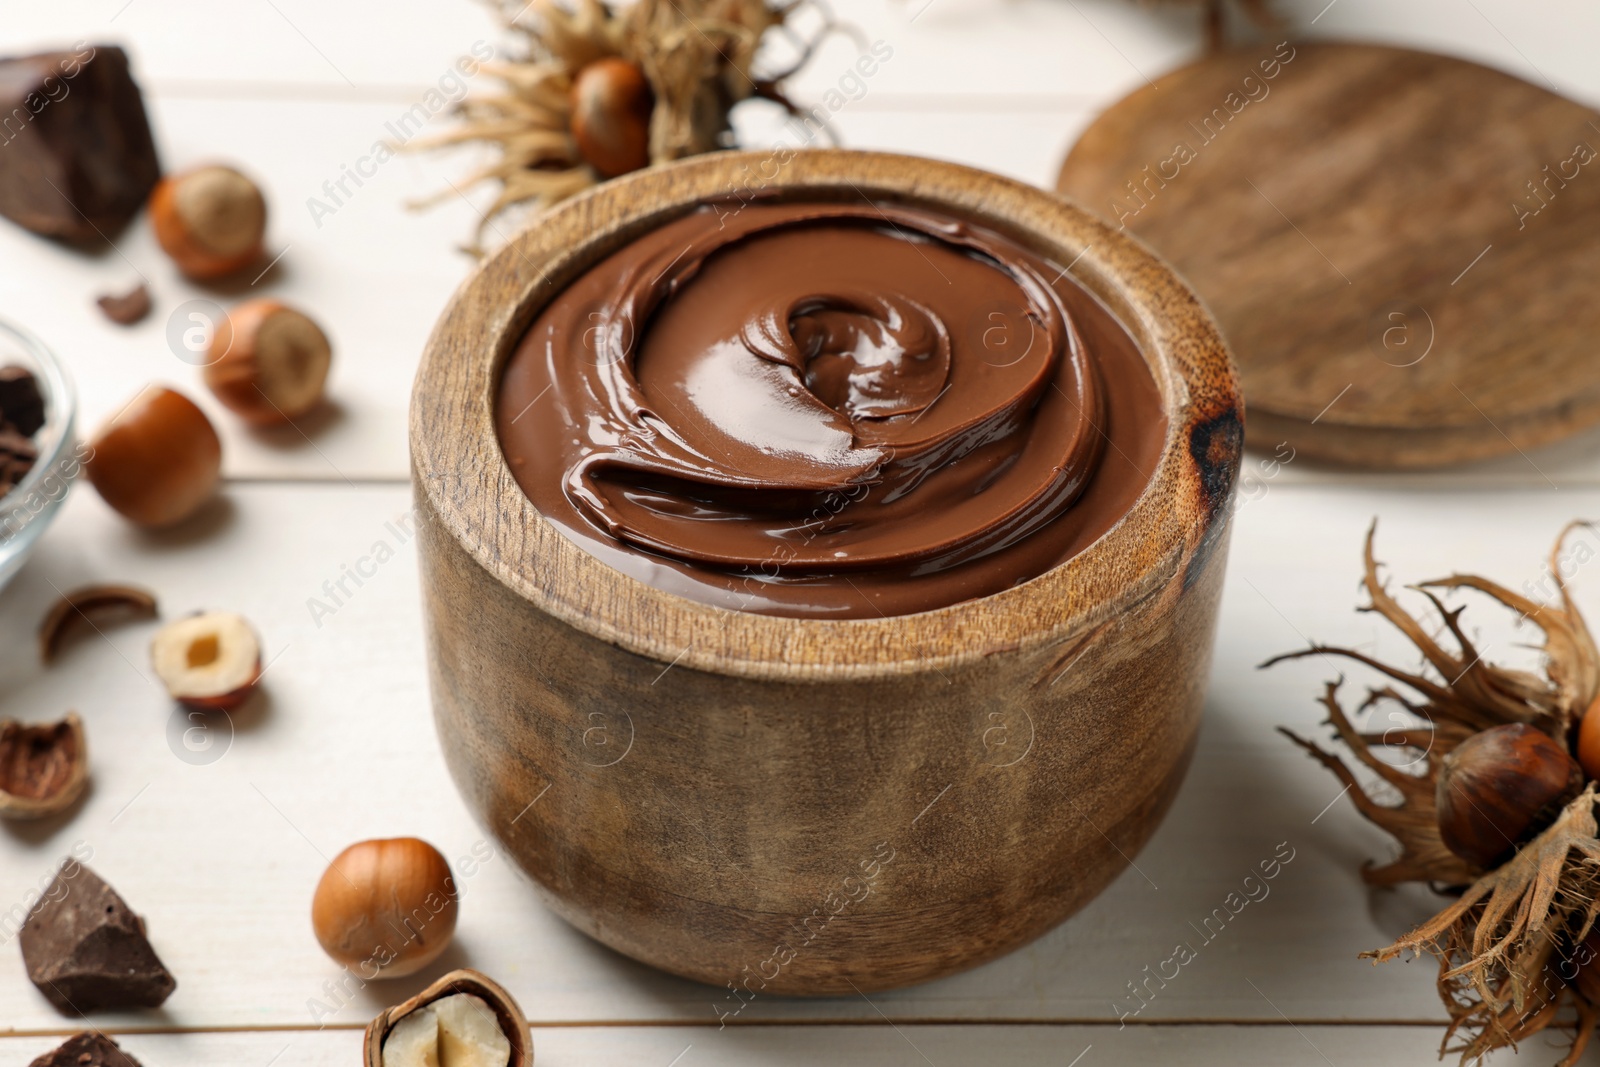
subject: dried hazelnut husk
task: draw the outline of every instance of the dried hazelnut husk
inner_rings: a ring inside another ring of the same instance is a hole
[[[81,720],[75,713],[70,713],[59,723],[27,725],[11,720],[0,721],[0,817],[21,820],[41,819],[66,810],[82,795],[88,780],[88,759],[86,739]]]
[[[1600,928],[1592,929],[1572,954],[1576,964],[1576,970],[1570,984],[1591,1004],[1600,1006]]]
[[[94,584],[73,589],[61,595],[44,617],[39,627],[38,638],[41,663],[50,664],[58,653],[67,635],[85,621],[99,630],[99,624],[90,616],[97,616],[103,621],[108,618],[140,619],[156,617],[158,609],[154,595],[139,587],[120,584]]]
[[[654,94],[642,69],[638,64],[616,56],[592,61],[581,69],[573,83],[571,130],[580,154],[602,177],[609,178],[646,167],[650,162],[649,141],[650,121],[655,102]]]
[[[320,403],[331,361],[331,346],[324,332],[307,316],[275,299],[257,299],[239,305],[218,325],[210,346],[211,361],[204,369],[204,381],[221,403],[253,425],[271,425],[296,419]]]
[[[1582,769],[1557,742],[1542,731],[1522,723],[1510,723],[1474,733],[1442,758],[1436,785],[1436,802],[1441,840],[1451,851],[1484,870],[1496,866],[1553,822],[1564,806],[1577,797],[1585,785]]]
[[[94,435],[90,442],[91,453],[84,465],[86,476],[110,506],[134,523],[149,527],[167,526],[189,517],[211,498],[221,477],[221,442],[208,418],[191,400],[174,390],[159,386],[148,386]]]
[[[208,164],[162,178],[150,196],[149,213],[160,245],[185,275],[200,280],[224,277],[251,265],[262,258],[267,208],[261,191],[253,181],[232,167]]]
[[[315,936],[328,955],[365,979],[401,977],[417,972],[437,958],[451,942],[458,917],[458,894],[448,863],[435,847],[414,837],[356,842],[334,858],[320,880],[313,899],[312,917]]]
[[[154,669],[173,698],[188,706],[204,710],[230,710],[242,704],[258,684],[262,669],[260,641],[252,627],[240,614],[223,611],[209,611],[195,614],[163,626],[151,641],[151,661]]]
[[[489,1060],[473,1058],[470,1051],[465,1059],[449,1061],[468,1067],[532,1067],[535,1060],[530,1029],[521,1009],[506,990],[483,974],[468,969],[449,972],[416,996],[384,1011],[369,1024],[364,1037],[364,1067],[409,1067],[409,1061],[404,1058],[411,1050],[392,1049],[390,1059],[386,1061],[384,1051],[389,1038],[404,1021],[446,999],[464,995],[477,998],[490,1012],[509,1046],[509,1059]]]

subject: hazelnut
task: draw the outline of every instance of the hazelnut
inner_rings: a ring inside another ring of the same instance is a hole
[[[364,1055],[364,1067],[421,1067],[426,1064],[441,1067],[532,1067],[534,1059],[530,1030],[521,1010],[509,993],[480,972],[464,969],[448,973],[418,995],[381,1013],[366,1029]]]
[[[206,710],[229,710],[239,706],[255,688],[261,673],[260,641],[249,623],[241,616],[232,612],[214,611],[192,615],[163,626],[153,638],[150,651],[153,668],[173,698],[186,705]]]
[[[590,63],[581,69],[573,84],[571,131],[581,155],[602,177],[609,178],[646,167],[650,163],[649,146],[650,121],[654,106],[654,94],[640,65],[618,57],[607,57]]]
[[[331,347],[325,334],[309,317],[273,299],[258,299],[239,305],[218,325],[210,346],[211,360],[204,370],[204,381],[221,403],[253,425],[269,425],[285,422],[303,415],[320,403],[331,360]]]
[[[159,244],[185,275],[197,279],[210,279],[232,274],[258,261],[262,257],[266,217],[265,199],[255,183],[232,167],[209,164],[162,178],[153,191],[148,205]]]
[[[456,887],[447,862],[434,847],[416,838],[360,841],[341,852],[324,872],[313,897],[312,918],[316,938],[329,956],[342,965],[355,968],[361,977],[400,977],[415,973],[436,959],[450,943],[457,922],[458,902]]]
[[[1524,724],[1505,724],[1472,735],[1443,757],[1436,785],[1436,803],[1441,839],[1451,851],[1481,868],[1493,868],[1550,824],[1565,805],[1578,796],[1585,784],[1582,770],[1561,745],[1540,730]]]
[[[213,495],[221,475],[221,443],[208,418],[192,401],[172,389],[148,385],[136,398],[100,429],[90,442],[91,454],[84,464],[87,477],[110,506],[138,525],[157,527],[173,524],[191,515]]]
[[[1576,757],[1584,772],[1591,778],[1600,778],[1600,697],[1597,697],[1584,714],[1580,721],[1576,743]]]
[[[10,720],[0,721],[0,817],[23,820],[44,818],[67,809],[82,795],[87,783],[87,745],[82,723],[77,714],[69,713],[61,722],[53,724],[26,725]]]

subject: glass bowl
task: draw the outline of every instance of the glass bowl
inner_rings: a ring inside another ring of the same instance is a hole
[[[20,365],[34,374],[45,403],[45,422],[33,439],[39,457],[24,479],[0,499],[0,590],[15,576],[64,501],[86,458],[75,437],[76,396],[63,365],[32,333],[0,318],[0,367]]]

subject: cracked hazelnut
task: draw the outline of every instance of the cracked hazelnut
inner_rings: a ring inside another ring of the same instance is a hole
[[[172,389],[148,385],[137,397],[100,429],[90,442],[91,453],[84,465],[87,478],[111,507],[136,524],[151,527],[170,525],[190,516],[214,494],[221,475],[221,443],[209,419],[192,401]]]
[[[458,911],[457,890],[447,861],[432,845],[415,838],[360,841],[341,852],[324,872],[314,895],[312,917],[316,938],[331,958],[367,977],[403,977],[424,968],[442,953],[453,937]]]
[[[233,168],[220,165],[207,165],[164,177],[155,187],[149,202],[150,215],[159,244],[185,275],[197,279],[212,279],[235,273],[262,258],[267,205],[257,184]]]
[[[82,795],[87,783],[87,745],[82,723],[77,714],[69,713],[60,723],[27,725],[11,720],[0,721],[0,817],[23,820],[44,818],[67,809]]]
[[[593,61],[581,69],[573,84],[571,132],[582,156],[602,177],[611,178],[643,168],[649,164],[649,131],[654,102],[654,94],[643,71],[637,64],[617,56]]]
[[[260,641],[247,620],[233,612],[213,611],[193,615],[166,625],[152,638],[151,658],[154,669],[173,698],[186,705],[206,710],[228,710],[239,706],[255,688],[261,673]]]
[[[218,326],[210,347],[211,362],[204,369],[204,381],[221,403],[253,425],[269,425],[288,421],[307,413],[320,402],[331,360],[331,347],[325,334],[310,318],[274,299],[257,299],[237,306]]]
[[[448,973],[415,997],[383,1012],[370,1024],[365,1034],[364,1065],[370,1067],[532,1067],[534,1060],[531,1032],[519,1006],[506,990],[479,972],[464,969]]]

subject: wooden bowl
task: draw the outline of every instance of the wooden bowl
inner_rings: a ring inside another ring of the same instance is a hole
[[[393,1027],[414,1011],[444,997],[460,993],[477,996],[488,1004],[511,1045],[511,1055],[508,1067],[534,1067],[534,1049],[529,1025],[517,1003],[505,989],[482,973],[467,968],[447,973],[415,996],[382,1012],[369,1023],[363,1038],[363,1067],[383,1067],[383,1045]]]
[[[1049,930],[1104,889],[1152,834],[1179,785],[1199,726],[1242,436],[1239,386],[1215,323],[1166,265],[1074,204],[1020,183],[950,164],[874,153],[780,150],[701,157],[610,182],[550,212],[487,261],[453,298],[429,341],[413,392],[411,442],[433,705],[446,759],[467,802],[567,921],[618,951],[674,973],[725,987],[729,1015],[757,994],[844,995],[930,980],[1001,955]],[[824,621],[727,612],[659,591],[612,570],[559,534],[518,489],[498,447],[491,407],[503,362],[544,302],[606,253],[711,198],[763,194],[821,200],[880,198],[920,205],[983,223],[1064,266],[1120,319],[1150,364],[1169,416],[1169,436],[1151,484],[1120,523],[1084,552],[1036,579],[992,596],[925,613],[881,619]]]

